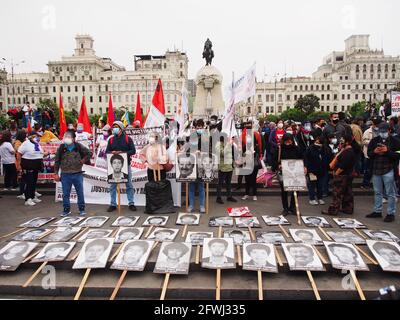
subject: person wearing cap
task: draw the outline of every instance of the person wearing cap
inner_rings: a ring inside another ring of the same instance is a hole
[[[28,134],[28,139],[22,143],[18,150],[18,153],[21,160],[19,170],[22,171],[22,178],[25,183],[25,205],[29,206],[33,206],[42,201],[36,197],[36,191],[38,176],[39,172],[43,170],[43,157],[46,155],[43,150],[39,143],[40,142],[40,138],[36,132],[32,131],[32,132]]]
[[[89,139],[91,138],[91,134],[87,132],[84,132],[84,126],[82,123],[78,123],[76,131],[76,136],[75,141],[83,145],[87,148],[89,148]]]
[[[374,209],[373,213],[367,215],[367,218],[381,218],[383,211],[383,194],[385,189],[388,201],[387,215],[384,220],[386,222],[392,222],[395,220],[396,208],[395,174],[394,171],[400,159],[400,140],[394,137],[389,135],[389,124],[384,122],[379,125],[379,136],[372,139],[368,147],[368,156],[372,163],[372,177],[375,199]]]
[[[82,168],[83,164],[90,163],[91,155],[91,151],[75,140],[76,135],[74,131],[70,130],[64,134],[63,144],[61,144],[56,153],[54,169],[55,173],[54,181],[62,183],[63,195],[63,212],[60,216],[65,217],[71,214],[70,196],[72,185],[75,188],[78,200],[79,211],[82,216],[86,215],[85,210],[85,206],[83,182],[83,173]]]
[[[120,121],[115,121],[112,126],[112,136],[108,141],[106,152],[108,154],[112,154],[117,155],[123,153],[127,153],[129,162],[128,167],[128,181],[126,184],[126,191],[128,199],[129,204],[129,208],[132,212],[137,210],[134,204],[134,192],[132,184],[132,178],[130,162],[131,157],[136,154],[136,150],[133,142],[131,138],[125,133],[125,129],[124,124]],[[110,184],[110,190],[111,202],[107,212],[114,212],[117,208],[116,194],[117,192],[117,184]]]

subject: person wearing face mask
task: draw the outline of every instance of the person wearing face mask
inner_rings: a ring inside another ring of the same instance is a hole
[[[321,118],[320,118],[316,120],[314,125],[313,132],[314,136],[322,136],[323,132],[324,127],[325,129],[326,123],[325,119]]]
[[[328,140],[328,136],[332,134],[339,140],[346,134],[346,129],[340,121],[338,113],[332,113],[330,116],[330,124],[326,125],[323,131],[323,133],[324,139]]]
[[[129,165],[128,166],[128,174],[129,178],[126,184],[126,191],[128,199],[129,204],[129,208],[132,212],[137,210],[134,204],[134,192],[132,184],[132,176],[130,162],[131,157],[136,154],[136,149],[134,144],[131,138],[125,133],[125,129],[124,124],[120,121],[115,121],[112,126],[112,132],[113,136],[108,140],[106,151],[107,154],[116,154],[127,153]],[[116,199],[117,193],[117,184],[110,184],[110,190],[111,202],[107,212],[112,212],[117,210],[117,203]]]
[[[275,158],[276,158],[281,141],[285,132],[283,120],[280,120],[277,125],[271,132],[269,139],[269,151],[271,155],[271,163],[273,163]]]
[[[22,172],[22,178],[25,184],[25,206],[33,206],[42,201],[35,196],[36,191],[38,175],[43,169],[43,157],[46,155],[40,145],[40,138],[36,132],[32,131],[32,132],[28,134],[28,139],[22,143],[18,150],[18,155],[21,159],[20,168]]]
[[[75,141],[83,145],[88,148],[89,148],[89,141],[91,137],[91,134],[87,132],[84,131],[84,126],[82,123],[78,123],[76,132],[76,136]]]
[[[296,145],[298,146],[302,155],[304,156],[306,151],[313,143],[313,139],[314,139],[311,133],[312,128],[311,127],[311,123],[307,122],[305,122],[303,126],[301,126],[299,131],[295,138]],[[288,131],[289,130],[285,131],[288,132]]]
[[[372,139],[368,147],[368,156],[372,163],[372,179],[375,197],[374,212],[368,215],[367,218],[381,218],[383,211],[383,194],[385,189],[388,201],[387,215],[384,220],[386,222],[392,222],[395,220],[396,208],[395,176],[394,171],[400,159],[400,141],[395,137],[389,135],[390,126],[384,122],[379,125],[379,136]]]
[[[75,140],[76,135],[74,131],[68,130],[64,135],[63,144],[61,144],[56,153],[54,169],[55,173],[54,179],[57,183],[61,181],[63,193],[63,211],[61,215],[63,217],[71,215],[70,197],[72,186],[75,188],[77,196],[79,212],[81,216],[86,215],[85,210],[85,204],[83,182],[83,173],[82,168],[83,164],[90,164],[91,154],[90,150]]]

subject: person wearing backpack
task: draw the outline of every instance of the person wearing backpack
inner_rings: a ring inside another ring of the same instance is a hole
[[[54,181],[62,183],[63,195],[63,211],[61,215],[63,217],[71,215],[70,197],[72,186],[74,186],[77,194],[79,211],[81,216],[86,215],[85,210],[85,204],[83,182],[83,173],[82,168],[83,164],[90,164],[91,154],[90,150],[81,144],[75,141],[76,136],[74,130],[68,130],[64,135],[63,144],[61,144],[56,153],[54,170],[55,174]]]
[[[129,208],[132,212],[137,210],[134,204],[134,192],[132,182],[132,178],[130,162],[131,157],[136,154],[136,150],[133,142],[131,138],[125,133],[125,129],[124,124],[120,121],[115,121],[112,126],[112,133],[113,135],[108,141],[106,153],[116,155],[123,153],[127,153],[128,157],[128,181],[126,184],[126,190],[129,204]],[[114,212],[117,208],[117,203],[116,199],[117,195],[117,184],[113,183],[115,184],[110,184],[110,188],[111,202],[107,212]]]

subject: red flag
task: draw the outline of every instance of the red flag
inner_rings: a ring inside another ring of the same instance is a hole
[[[157,108],[164,116],[165,114],[165,108],[163,91],[161,79],[159,79],[158,84],[156,88],[155,93],[153,97],[152,102],[153,106]]]
[[[86,106],[85,97],[83,95],[82,102],[78,119],[78,123],[80,123],[84,125],[84,132],[86,132],[90,134],[92,133],[91,126],[87,110]]]
[[[67,125],[64,112],[63,103],[61,94],[60,93],[59,100],[59,121],[60,134],[59,136],[61,140],[67,130]]]
[[[31,121],[32,120],[28,119],[27,128],[27,132],[30,134],[32,132],[32,128]]]
[[[135,117],[134,122],[140,121],[140,126],[141,128],[143,127],[142,110],[141,111],[140,95],[138,91],[137,98],[137,102],[136,106]]]
[[[111,127],[115,120],[115,115],[114,115],[112,99],[111,92],[109,95],[109,99],[108,116],[108,123],[110,126]]]
[[[144,126],[146,128],[163,126],[165,121],[165,108],[163,91],[162,86],[161,79],[159,79],[158,84],[153,97],[152,101],[152,105],[149,110],[147,115],[146,118]]]

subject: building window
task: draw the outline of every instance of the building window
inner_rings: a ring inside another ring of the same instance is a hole
[[[271,95],[271,102],[274,102],[274,95]]]
[[[103,102],[102,101],[102,96],[99,96],[99,103]]]
[[[313,91],[314,90],[314,86],[312,84],[310,90]]]
[[[308,85],[305,86],[305,91],[308,91]]]
[[[56,87],[54,85],[53,89],[53,93],[56,93]]]
[[[360,71],[360,66],[358,65],[356,65],[356,73],[359,73]]]
[[[324,112],[324,108],[325,109],[323,105],[320,106],[322,112],[323,110]]]
[[[300,89],[300,91],[303,91],[303,86],[301,84]]]
[[[269,107],[266,107],[266,113],[269,113]]]
[[[299,90],[298,89],[297,84],[294,88],[295,91]]]
[[[334,94],[334,100],[337,100],[338,98],[337,94]]]
[[[266,102],[269,102],[270,100],[270,96],[268,95],[266,95]]]
[[[82,92],[85,92],[85,86],[82,86]]]
[[[321,100],[324,101],[325,99],[325,95],[323,93],[321,96]]]
[[[348,85],[348,90],[351,90],[351,85]]]
[[[345,100],[345,94],[342,94],[342,100]]]
[[[89,98],[91,104],[92,102],[93,104],[93,96],[90,96],[90,100]]]
[[[357,94],[355,94],[355,99],[358,100],[359,99],[359,95]]]
[[[290,101],[290,95],[287,95],[287,101]]]
[[[351,100],[351,95],[349,93],[347,96],[348,101],[349,100]]]
[[[345,90],[345,85],[342,85],[342,90]]]
[[[75,86],[75,92],[78,92],[78,86]]]
[[[363,66],[363,72],[366,73],[367,71],[367,66],[365,63]]]
[[[262,97],[259,93],[258,97],[258,101],[262,101]]]
[[[330,100],[330,94],[327,95],[327,100]]]
[[[93,114],[93,108],[90,108],[90,113]]]

